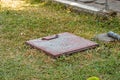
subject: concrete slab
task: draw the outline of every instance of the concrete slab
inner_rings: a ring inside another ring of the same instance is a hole
[[[54,0],[54,1],[68,5],[82,9],[89,11],[98,12],[102,9],[98,8],[97,8],[93,6],[86,5],[83,3],[79,1],[69,0]]]
[[[69,5],[71,5],[71,6],[79,8],[88,11],[86,10],[93,12],[97,12],[97,13],[101,12],[105,13],[110,11],[104,9],[106,9],[106,5],[105,7],[106,4],[106,0],[54,0],[54,1]],[[120,0],[108,0],[108,4],[107,2],[108,6],[108,8],[111,12],[111,10],[119,13],[120,11]]]

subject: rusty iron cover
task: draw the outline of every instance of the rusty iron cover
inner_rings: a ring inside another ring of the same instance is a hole
[[[87,40],[81,37],[79,37],[70,33],[66,32],[64,33],[63,33],[55,35],[42,38],[31,40],[27,41],[26,43],[30,45],[31,46],[43,51],[49,55],[51,55],[53,57],[59,57],[61,55],[65,54],[69,54],[80,51],[85,50],[87,49],[96,47],[98,44],[89,40]]]

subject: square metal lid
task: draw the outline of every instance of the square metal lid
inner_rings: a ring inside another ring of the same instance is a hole
[[[65,33],[61,33],[56,35],[44,37],[45,38],[41,38],[27,41],[26,43],[30,45],[31,46],[43,51],[49,55],[51,55],[53,57],[59,57],[61,55],[65,54],[69,54],[80,51],[90,48],[93,48],[97,46],[98,44],[89,40],[87,40],[81,37],[79,37],[70,33],[66,32]]]

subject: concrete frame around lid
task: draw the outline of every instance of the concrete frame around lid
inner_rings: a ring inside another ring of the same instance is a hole
[[[101,11],[101,9],[90,6],[84,4],[71,1],[63,0],[55,0],[53,1],[59,2],[65,4],[66,4],[77,7],[88,10],[92,11],[97,12]]]

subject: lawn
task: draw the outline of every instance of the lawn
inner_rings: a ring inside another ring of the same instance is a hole
[[[1,5],[0,14],[0,80],[85,80],[91,76],[95,76],[100,78],[100,80],[120,80],[120,42],[118,41],[107,43],[96,41],[93,39],[96,34],[103,33],[110,31],[113,31],[119,34],[120,34],[120,17],[109,18],[108,20],[102,20],[102,18],[100,18],[96,19],[96,15],[91,14],[83,12],[78,13],[72,12],[71,13],[70,8],[66,8],[62,5],[60,4],[56,4],[49,2],[45,1],[47,2],[42,2],[35,4],[21,3],[21,7],[18,3],[19,6],[5,7],[5,5],[4,4],[4,9]],[[59,33],[63,33],[61,32],[69,32],[74,34],[96,42],[99,43],[100,46],[94,49],[76,53],[76,54],[68,56],[62,56],[58,59],[54,59],[44,54],[44,52],[34,49],[25,44],[25,41],[32,39],[38,38],[42,37]]]

